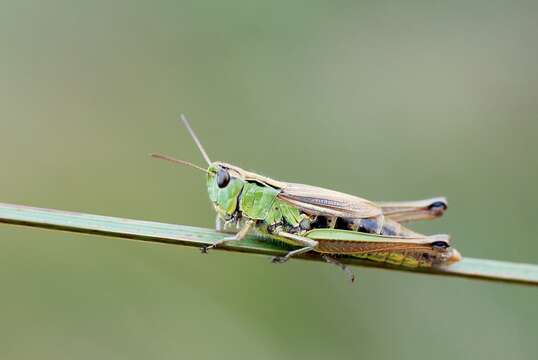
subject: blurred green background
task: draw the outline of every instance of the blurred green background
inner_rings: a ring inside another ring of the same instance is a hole
[[[446,194],[451,208],[442,220],[416,226],[421,231],[451,233],[458,249],[466,256],[538,263],[537,179],[538,91],[538,3],[534,1],[453,1],[444,3],[423,1],[223,1],[33,1],[0,1],[0,159],[4,168],[0,177],[0,201],[115,216],[211,227],[214,219],[201,173],[149,159],[148,153],[157,151],[202,164],[203,160],[177,119],[180,112],[187,113],[213,159],[225,160],[275,178],[327,187],[377,200],[408,200]],[[538,290],[526,287],[358,268],[359,285],[351,286],[342,272],[331,266],[298,261],[274,267],[267,257],[215,252],[202,257],[196,249],[135,242],[2,225],[0,229],[0,359],[237,359],[349,358],[406,359],[535,359],[538,351]]]

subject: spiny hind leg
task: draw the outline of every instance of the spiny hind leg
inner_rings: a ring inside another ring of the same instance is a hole
[[[301,254],[305,253],[314,249],[318,244],[318,242],[314,240],[301,236],[289,233],[282,231],[274,233],[278,236],[289,240],[296,245],[303,246],[302,248],[288,252],[285,256],[279,257],[281,256],[273,257],[272,260],[273,263],[283,263],[287,261],[290,257]]]
[[[241,240],[247,235],[252,228],[254,226],[255,222],[254,220],[248,220],[242,227],[234,236],[226,237],[215,243],[211,245],[202,247],[201,249],[202,253],[207,253],[209,249],[211,249],[221,245],[224,244]]]
[[[346,265],[340,262],[334,258],[328,255],[323,254],[322,257],[327,263],[333,264],[341,268],[349,277],[352,283],[356,280],[355,275],[351,270],[350,271]]]

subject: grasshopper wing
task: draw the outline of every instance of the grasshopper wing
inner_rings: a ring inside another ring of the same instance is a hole
[[[376,202],[376,204],[382,208],[384,215],[398,222],[405,222],[421,220],[428,220],[437,218],[442,216],[448,207],[447,204],[446,198],[442,197],[438,197],[436,198],[416,201],[402,202]]]
[[[310,214],[335,217],[342,217],[354,219],[383,216],[383,212],[381,208],[371,201],[347,194],[322,188],[307,185],[291,183],[286,183],[286,186],[281,189],[278,198],[293,205]]]

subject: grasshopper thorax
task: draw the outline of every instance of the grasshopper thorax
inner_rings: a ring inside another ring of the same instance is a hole
[[[298,209],[277,199],[281,189],[278,182],[255,173],[246,171],[236,166],[220,162],[213,162],[207,170],[207,186],[209,197],[220,216],[227,219],[244,217],[256,221],[263,221],[269,225],[280,223],[285,220],[297,228],[301,219]]]

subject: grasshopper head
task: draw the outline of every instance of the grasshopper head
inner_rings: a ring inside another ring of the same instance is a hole
[[[205,169],[199,166],[183,160],[176,159],[160,154],[154,154],[151,156],[194,168],[207,173],[207,187],[210,200],[213,202],[215,208],[219,214],[225,218],[229,218],[234,214],[237,209],[239,197],[244,185],[247,181],[255,181],[261,184],[271,186],[275,188],[283,188],[285,184],[242,169],[233,165],[220,162],[212,162],[206,152],[197,136],[191,127],[186,117],[181,115],[181,120],[187,129],[197,146],[209,167]]]
[[[218,213],[226,219],[231,217],[236,212],[240,193],[243,188],[245,181],[236,167],[223,163],[218,162],[210,163],[207,173],[207,187],[209,197]]]

